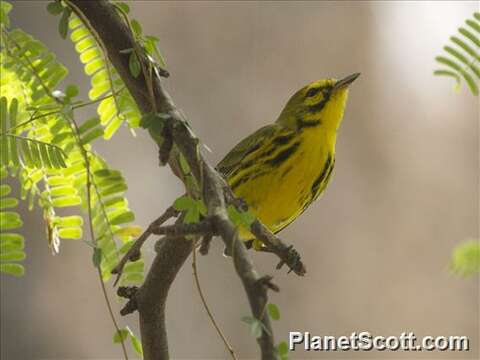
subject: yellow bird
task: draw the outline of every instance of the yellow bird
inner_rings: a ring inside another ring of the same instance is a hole
[[[348,95],[349,85],[361,74],[355,73],[340,80],[332,79],[324,79],[313,82],[296,92],[289,100],[275,123],[261,128],[236,145],[217,166],[217,170],[225,177],[235,195],[247,203],[251,212],[274,233],[278,233],[298,217],[315,200],[322,194],[332,176],[335,162],[335,148],[337,131],[342,120]],[[251,245],[255,237],[246,229],[240,229],[240,237]],[[253,242],[254,249],[260,249],[261,242]]]

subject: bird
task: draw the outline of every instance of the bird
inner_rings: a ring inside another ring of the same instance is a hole
[[[297,218],[317,199],[322,195],[333,175],[335,163],[335,149],[338,130],[343,118],[348,96],[350,85],[359,77],[360,73],[354,73],[339,80],[332,78],[317,80],[301,88],[289,99],[275,122],[262,127],[238,143],[217,165],[216,169],[225,179],[235,196],[248,205],[248,210],[266,226],[272,233],[277,234]],[[250,247],[260,251],[264,245],[246,228],[239,228],[239,236]]]

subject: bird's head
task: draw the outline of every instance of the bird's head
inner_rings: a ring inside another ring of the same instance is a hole
[[[318,80],[307,85],[298,91],[291,97],[276,122],[286,127],[299,130],[306,128],[312,128],[322,124],[324,129],[336,131],[338,128],[342,119],[347,98],[349,85],[361,74],[355,73],[340,80],[334,79],[326,79]]]

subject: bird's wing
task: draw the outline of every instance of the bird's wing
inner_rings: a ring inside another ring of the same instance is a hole
[[[266,139],[270,138],[277,130],[278,132],[279,125],[275,124],[270,124],[259,129],[241,141],[219,162],[216,168],[224,177],[228,177],[230,173],[236,169],[247,155],[259,149],[264,144]]]

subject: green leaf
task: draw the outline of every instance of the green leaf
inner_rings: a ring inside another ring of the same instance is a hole
[[[114,343],[119,343],[126,340],[129,335],[129,331],[126,329],[120,329],[114,333],[113,340]]]
[[[257,320],[255,320],[250,326],[250,331],[253,336],[258,339],[259,338],[262,336],[262,325],[261,321]]]
[[[267,306],[268,312],[272,320],[279,320],[280,318],[280,313],[279,309],[276,304],[270,303]]]
[[[190,173],[190,167],[187,161],[183,155],[183,154],[180,153],[179,160],[180,166],[183,174],[186,175]]]
[[[71,84],[66,87],[65,93],[68,98],[72,98],[76,97],[79,93],[79,91],[78,86]]]
[[[183,195],[175,200],[173,206],[175,210],[180,211],[188,210],[194,206],[195,200],[190,197],[187,195]]]
[[[83,225],[83,218],[79,216],[66,216],[62,217],[56,217],[55,219],[55,223],[57,226],[64,227],[79,227]]]
[[[23,224],[23,222],[18,214],[14,212],[0,212],[0,229],[2,229],[2,231],[20,228]]]
[[[78,227],[66,227],[64,228],[60,228],[58,232],[58,236],[65,239],[81,239],[82,237],[82,229]]]
[[[132,21],[131,19],[131,26],[133,31],[136,36],[140,37],[142,34],[142,29],[140,24],[137,20],[133,19]]]
[[[129,336],[130,338],[131,344],[134,350],[141,356],[143,356],[143,351],[142,346],[140,341],[134,334],[128,326],[123,329],[121,329],[114,334],[113,338],[113,342],[115,343],[119,343],[126,340]]]
[[[248,324],[251,334],[256,338],[262,337],[262,333],[263,325],[261,321],[251,316],[242,316],[242,321]]]
[[[130,333],[130,337],[132,346],[134,349],[136,353],[143,357],[143,350],[141,342],[133,333]]]
[[[280,360],[288,360],[287,354],[288,356],[289,349],[288,345],[286,341],[283,341],[279,343],[277,347],[277,352],[280,357]]]
[[[0,253],[0,261],[21,261],[25,259],[25,253],[22,251],[13,251],[9,252],[4,252]]]
[[[12,9],[12,5],[9,3],[5,1],[1,1],[0,4],[0,24],[4,24],[7,29],[10,25],[9,18],[8,19],[8,14],[11,10]]]
[[[51,14],[56,16],[63,12],[64,9],[60,1],[53,1],[55,2],[50,2],[47,6],[47,11]]]
[[[452,42],[461,48],[471,56],[478,61],[480,60],[480,57],[472,47],[468,44],[459,38],[455,36],[453,36],[449,38]]]
[[[135,216],[133,212],[131,211],[127,211],[117,216],[110,220],[111,225],[118,225],[134,221],[135,220]]]
[[[9,195],[11,192],[11,187],[9,185],[5,184],[1,184],[0,187],[0,196],[3,197]]]
[[[129,57],[129,69],[131,74],[136,78],[138,77],[141,71],[141,66],[139,62],[138,58],[135,52],[132,52]]]
[[[478,94],[478,88],[474,80],[469,73],[468,73],[459,65],[450,59],[447,58],[443,56],[438,56],[434,59],[440,63],[448,66],[460,73],[466,82],[470,89],[473,94],[476,95]]]
[[[198,223],[200,219],[200,215],[196,206],[187,211],[185,215],[184,222],[188,224],[189,223]]]
[[[94,140],[104,135],[104,129],[100,127],[98,127],[88,132],[81,137],[81,139],[80,143],[83,145],[91,143]]]
[[[441,76],[446,76],[454,78],[458,84],[460,81],[460,76],[456,75],[458,74],[454,72],[449,70],[435,70],[434,73],[434,75]]]
[[[9,263],[1,263],[0,266],[0,272],[1,272],[15,276],[20,277],[24,275],[25,271],[23,266],[19,264]]]
[[[100,267],[102,260],[102,249],[97,247],[95,247],[93,252],[92,259],[93,265],[98,268],[99,267]]]
[[[17,251],[24,250],[24,243],[1,243],[0,246],[0,254],[9,252],[13,251]]]
[[[461,36],[451,36],[450,41],[458,47],[446,46],[444,48],[445,52],[453,58],[438,56],[434,59],[439,63],[448,67],[448,69],[438,69],[433,74],[450,77],[455,79],[457,84],[456,88],[458,88],[463,77],[472,94],[477,96],[479,92],[478,84],[475,79],[480,79],[480,69],[477,64],[480,60],[480,56],[477,49],[473,47],[480,47],[480,39],[478,35],[480,32],[480,25],[477,18],[478,13],[474,12],[474,18],[478,21],[467,19],[465,22],[468,28],[460,27],[458,30]]]
[[[0,242],[6,244],[14,244],[18,246],[22,246],[23,248],[24,239],[22,235],[13,233],[8,233],[0,232]]]
[[[117,230],[115,232],[116,235],[121,236],[134,237],[134,238],[138,237],[141,233],[142,232],[142,228],[139,226],[131,225],[133,226],[128,226],[120,228]]]
[[[3,209],[14,208],[18,206],[18,200],[15,198],[5,198],[0,200],[0,209]]]
[[[62,150],[56,147],[52,146],[48,147],[48,151],[50,158],[55,165],[54,167],[57,168],[66,168],[67,166],[64,159],[65,156]]]
[[[137,127],[140,121],[141,115],[137,105],[129,93],[114,67],[108,65],[106,58],[102,50],[89,30],[75,14],[72,14],[69,26],[72,32],[70,38],[75,44],[75,50],[79,53],[80,59],[84,65],[84,70],[87,75],[91,77],[91,87],[88,95],[91,100],[97,100],[103,96],[106,96],[98,105],[97,110],[101,124],[104,129],[104,138],[109,140],[125,121],[132,128]]]
[[[48,155],[48,150],[46,145],[42,143],[39,143],[38,146],[40,150],[41,160],[45,167],[53,168],[53,164],[52,164]]]
[[[202,215],[207,215],[208,210],[202,199],[198,199],[200,200],[197,200],[197,206],[198,212]]]
[[[59,33],[62,38],[62,39],[66,39],[68,32],[68,24],[71,11],[69,8],[65,8],[63,11],[62,16],[60,19],[59,23],[58,28]]]
[[[245,229],[250,229],[250,227],[255,220],[256,219],[254,215],[249,211],[243,212],[239,212],[234,205],[230,205],[227,209],[228,214],[230,219],[234,224],[236,226],[241,226],[247,228]]]
[[[52,200],[52,205],[55,207],[66,207],[80,205],[81,203],[81,198],[78,196],[65,196],[57,198],[56,198]]]
[[[89,130],[94,128],[99,125],[100,125],[100,120],[98,116],[96,117],[90,118],[80,125],[78,129],[80,134],[83,134]]]
[[[480,47],[480,39],[479,39],[473,34],[468,30],[462,27],[457,30],[464,36],[467,38],[478,47]]]
[[[115,5],[118,7],[124,12],[127,14],[130,12],[130,8],[129,5],[124,2],[121,2],[117,1],[116,0]]]
[[[452,258],[450,263],[450,267],[453,273],[463,277],[467,277],[480,272],[480,241],[476,240],[471,240],[463,243],[457,246],[452,254]]]

